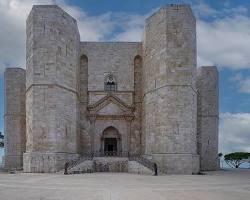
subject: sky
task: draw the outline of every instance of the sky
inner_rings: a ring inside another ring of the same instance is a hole
[[[219,82],[220,95],[219,100],[220,121],[219,126],[219,152],[228,153],[236,151],[250,151],[250,0],[0,0],[0,11],[1,15],[0,20],[0,131],[3,131],[3,116],[4,112],[3,87],[3,73],[5,68],[10,67],[21,67],[25,68],[25,21],[29,12],[34,4],[56,4],[60,6],[77,20],[82,41],[141,41],[145,18],[149,16],[163,5],[171,3],[183,3],[190,4],[197,20],[197,46],[198,54],[197,58],[198,66],[207,65],[214,65],[218,67],[220,77]],[[0,158],[4,151],[0,150]]]

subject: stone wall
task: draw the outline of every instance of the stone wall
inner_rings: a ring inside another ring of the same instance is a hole
[[[18,68],[7,68],[4,74],[4,87],[5,85],[4,92],[5,96],[4,103],[5,101],[4,107],[5,111],[4,116],[5,149],[4,166],[7,169],[18,168],[22,168],[23,164],[23,153],[25,152],[26,134],[26,125],[25,98],[26,86],[25,82],[26,78],[26,73],[24,69]]]
[[[118,132],[120,136],[120,140],[117,145],[118,146],[118,150],[126,152],[128,151],[129,140],[128,136],[129,128],[129,122],[125,121],[125,119],[99,119],[101,120],[96,120],[94,123],[92,132],[93,136],[93,151],[95,152],[102,151],[104,147],[104,145],[102,139],[104,130],[109,127],[114,127]]]
[[[197,123],[198,145],[198,152],[200,156],[200,170],[219,170],[218,147],[218,122],[219,118],[218,107],[218,97],[219,93],[218,82],[218,72],[216,67],[212,66],[207,66],[198,68],[197,84],[198,94],[198,118]]]
[[[63,167],[65,161],[73,157],[77,157],[78,149],[78,111],[79,71],[79,61],[80,39],[76,21],[59,7],[54,5],[46,6],[40,5],[38,6],[33,6],[26,23],[26,49],[27,53],[26,60],[27,74],[26,85],[27,91],[26,96],[27,136],[26,152],[24,155],[24,172],[54,172]]]
[[[110,73],[114,75],[115,81],[117,85],[117,91],[112,93],[112,95],[118,98],[124,104],[128,106],[135,106],[135,117],[133,121],[126,121],[123,116],[119,118],[117,116],[121,110],[118,105],[112,104],[108,105],[98,112],[99,118],[93,117],[90,123],[86,123],[82,120],[80,124],[86,124],[81,126],[81,135],[82,137],[81,142],[83,145],[83,149],[90,151],[92,142],[92,151],[100,151],[102,131],[107,127],[115,125],[122,137],[122,145],[121,150],[140,153],[140,140],[141,130],[140,126],[141,100],[141,96],[139,87],[141,87],[141,76],[140,71],[142,67],[142,62],[141,57],[142,51],[140,42],[103,42],[99,43],[95,42],[81,42],[81,55],[88,61],[87,66],[88,64],[88,80],[84,81],[88,83],[88,105],[91,106],[96,104],[111,93],[104,91],[104,84],[106,76]],[[81,104],[81,119],[85,118],[86,112],[86,107]],[[139,61],[135,66],[135,61],[137,61],[139,57]],[[134,82],[135,74],[136,76],[136,83]],[[136,74],[135,73],[135,67],[136,69]]]
[[[104,83],[105,77],[109,72],[113,73],[117,82],[117,91],[134,91],[134,59],[137,55],[141,55],[141,43],[137,42],[81,42],[81,55],[87,56],[88,60],[88,91],[104,91]]]
[[[143,136],[145,144],[145,154],[151,159],[155,161],[164,173],[183,173],[190,174],[198,171],[193,171],[198,165],[196,143],[196,116],[197,114],[195,77],[196,71],[196,23],[190,7],[186,5],[176,5],[171,4],[162,8],[146,20],[145,31],[143,45],[143,92],[144,96],[143,103]]]
[[[142,57],[138,55],[138,56],[135,57],[134,62],[134,118],[132,122],[131,123],[130,145],[130,153],[134,154],[138,154],[143,152],[142,140],[141,136],[142,136],[141,122],[142,102],[142,72],[143,64]]]
[[[87,153],[91,152],[91,144],[90,125],[89,120],[87,116],[88,114],[87,108],[89,99],[88,96],[88,59],[86,55],[81,55],[80,60],[80,64],[79,83],[79,92],[80,96],[79,113],[79,127],[80,131],[79,144],[79,152],[83,154],[83,153]]]

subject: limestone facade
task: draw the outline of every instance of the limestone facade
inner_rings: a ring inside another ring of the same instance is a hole
[[[218,84],[218,72],[216,67],[208,66],[205,66],[198,68],[197,79],[198,101],[198,117],[197,126],[198,152],[200,156],[200,166],[201,170],[214,170],[218,169],[219,165],[218,154],[218,119],[219,121],[218,104],[219,91]]]
[[[4,98],[5,104],[4,109],[5,107],[4,114],[4,125],[5,137],[5,155],[3,160],[6,168],[20,168],[23,164],[23,154],[26,148],[26,111],[25,107],[26,75],[25,70],[20,68],[7,68],[4,74],[4,83],[5,87]]]
[[[153,15],[146,19],[143,42],[81,42],[76,20],[57,6],[53,5],[33,6],[27,20],[26,59],[26,81],[24,70],[7,69],[5,75],[5,133],[7,142],[5,158],[18,155],[21,161],[14,165],[11,161],[5,159],[6,168],[23,167],[25,172],[55,172],[61,170],[64,166],[65,162],[76,159],[87,154],[97,155],[96,160],[106,162],[100,155],[141,155],[157,164],[161,172],[169,174],[178,173],[190,174],[198,172],[200,167],[205,170],[213,170],[218,168],[217,160],[218,142],[218,83],[216,67],[200,68],[197,78],[196,57],[196,23],[190,7],[186,5],[171,4],[163,7]],[[17,114],[24,123],[16,123],[15,118],[9,117],[11,110],[22,107],[22,111]],[[206,73],[211,73],[212,78],[208,78]],[[206,109],[214,112],[207,114]],[[20,149],[17,144],[22,144]],[[205,87],[209,82],[209,88]],[[209,140],[209,146],[206,145]]]

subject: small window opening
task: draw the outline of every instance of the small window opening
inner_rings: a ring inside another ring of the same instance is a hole
[[[117,85],[114,78],[112,74],[110,74],[107,76],[104,86],[105,84],[105,91],[113,92],[117,90]]]

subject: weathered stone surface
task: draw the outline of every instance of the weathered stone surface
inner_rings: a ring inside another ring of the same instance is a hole
[[[196,28],[195,19],[189,6],[172,4],[161,8],[146,20],[144,38],[142,42],[80,42],[79,34],[76,21],[56,5],[34,6],[27,20],[26,56],[27,61],[26,86],[26,100],[25,94],[24,80],[16,87],[20,78],[15,75],[7,79],[6,110],[15,112],[22,105],[22,113],[26,113],[26,126],[20,128],[20,121],[25,120],[25,114],[14,119],[6,115],[5,120],[6,135],[13,148],[13,155],[9,147],[5,159],[8,164],[11,155],[15,156],[17,163],[21,162],[25,141],[27,145],[23,160],[24,172],[56,172],[64,167],[65,162],[76,159],[81,155],[91,154],[97,156],[103,155],[104,151],[115,152],[121,155],[141,155],[157,163],[162,172],[171,174],[176,173],[189,174],[199,172],[199,155],[201,155],[201,169],[216,169],[213,162],[207,162],[203,160],[211,161],[217,153],[218,127],[218,119],[212,115],[218,116],[218,108],[216,100],[217,89],[214,85],[216,80],[212,79],[211,86],[208,78],[203,80],[203,74],[199,76],[197,84],[200,96],[198,100],[198,136],[197,132],[196,43]],[[110,158],[98,158],[93,165],[97,166],[98,171],[131,171],[143,172],[144,168],[138,165],[129,164],[127,158],[123,158],[119,165]],[[23,89],[22,93],[16,93],[21,84]],[[83,164],[84,171],[91,167]],[[19,147],[21,137],[22,141],[22,151]],[[26,129],[26,139],[22,136]],[[207,149],[207,141],[212,141]],[[207,83],[209,89],[203,88]],[[17,165],[13,163],[8,168]],[[12,136],[17,134],[17,139]],[[26,109],[24,103],[26,101]]]
[[[94,162],[91,160],[87,160],[74,167],[68,170],[68,173],[72,174],[77,173],[90,173],[94,172],[95,167],[94,166]],[[64,170],[63,171],[64,173]]]
[[[25,106],[26,76],[25,70],[20,68],[7,68],[4,74],[4,82],[5,90],[4,88],[5,100],[4,127],[5,137],[5,149],[4,166],[6,169],[17,168],[22,168],[23,164],[23,154],[25,151],[26,135],[25,137],[26,131],[26,124],[25,117],[26,113]]]
[[[94,163],[94,171],[97,172],[128,172],[128,158],[112,157],[95,157],[93,161]]]
[[[51,152],[53,153],[48,152],[44,153],[45,152],[25,152],[23,156],[23,162],[24,172],[41,173],[54,173],[63,169],[64,169],[64,166],[67,161],[74,160],[78,159],[78,155],[76,154],[63,153],[59,153]]]
[[[196,113],[197,109],[196,100],[195,73],[196,75],[196,30],[195,19],[189,6],[185,5],[169,5],[161,9],[146,20],[145,31],[145,38],[143,42],[144,57],[143,76],[143,91],[144,95],[143,104],[143,122],[142,122],[145,146],[145,154],[157,162],[163,172],[170,173],[186,173],[191,174],[193,170],[198,168],[193,166],[194,164],[198,165],[198,162],[193,162],[193,156],[197,157],[196,140]]]
[[[219,170],[218,145],[218,122],[219,118],[218,107],[219,88],[218,87],[218,72],[216,67],[212,66],[206,66],[198,68],[197,80],[198,98],[198,118],[197,122],[198,148],[198,152],[201,157],[200,166],[201,170]]]
[[[84,173],[103,172],[125,172],[137,174],[152,175],[153,173],[151,170],[137,162],[138,161],[130,161],[126,158],[118,158],[114,157],[106,158],[98,157],[93,160],[87,160],[68,170],[68,173]]]
[[[128,171],[129,173],[140,174],[147,175],[151,175],[154,173],[151,170],[137,162],[138,161],[128,161]]]
[[[27,130],[27,139],[26,152],[24,161],[24,171],[29,172],[46,172],[55,171],[55,169],[49,169],[39,166],[37,160],[42,160],[41,166],[46,166],[46,162],[51,158],[55,162],[64,155],[66,161],[69,154],[78,154],[78,147],[77,143],[78,139],[78,91],[79,55],[80,39],[76,21],[70,16],[57,6],[33,6],[32,10],[27,20],[27,38],[26,42],[27,54],[27,80],[26,84],[27,88],[26,98]],[[59,165],[55,165],[55,168],[59,169]],[[56,155],[60,152],[60,156]],[[39,154],[37,159],[36,154]]]

